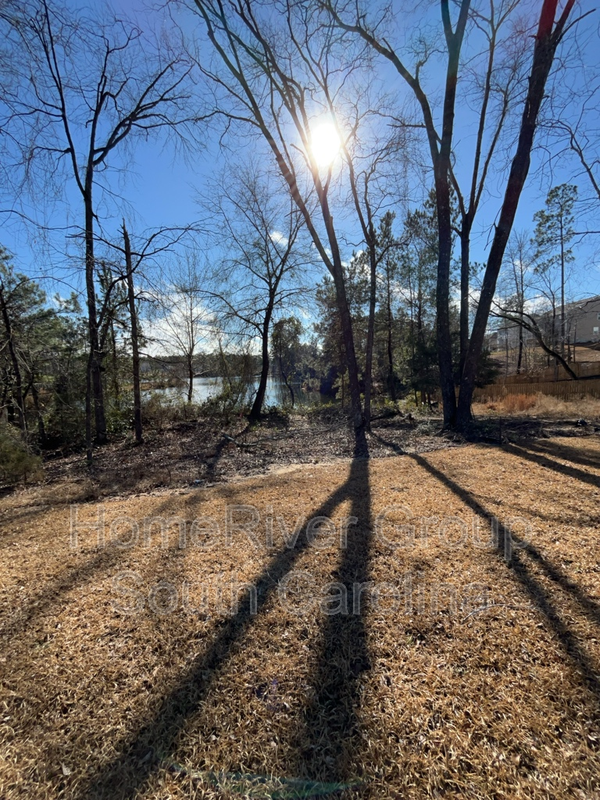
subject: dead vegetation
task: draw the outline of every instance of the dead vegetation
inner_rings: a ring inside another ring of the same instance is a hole
[[[354,436],[346,416],[338,410],[328,409],[309,414],[272,413],[251,427],[243,416],[222,420],[199,417],[166,421],[159,429],[148,429],[143,446],[136,446],[130,436],[95,450],[93,470],[89,471],[83,452],[65,453],[59,451],[45,455],[43,479],[37,478],[35,489],[40,502],[75,502],[142,492],[205,486],[280,469],[296,464],[329,462],[353,456]],[[600,401],[566,403],[549,397],[516,395],[497,402],[474,405],[475,418],[471,440],[499,443],[523,438],[586,435],[600,429]],[[375,458],[407,453],[423,453],[464,444],[465,438],[455,435],[441,435],[441,414],[413,407],[402,412],[386,408],[377,410],[368,439],[370,454]],[[12,484],[3,487],[0,482],[0,492],[9,492],[17,488]],[[27,475],[30,485],[35,476]]]
[[[83,504],[76,509],[77,538],[70,535],[73,510],[34,487],[1,500],[0,558],[0,785],[2,798],[67,798],[71,800],[337,796],[345,798],[594,798],[600,790],[600,571],[599,562],[600,440],[595,437],[527,440],[499,447],[476,445],[381,459],[312,463],[213,487],[142,494]],[[498,552],[490,537],[495,527],[512,526],[515,550]],[[328,517],[335,527],[307,538],[307,519]],[[228,511],[234,504],[254,507],[235,511],[227,534]],[[254,520],[252,533],[234,524]]]
[[[316,463],[351,457],[354,449],[354,435],[346,415],[333,410],[316,415],[271,414],[258,424],[250,426],[244,416],[225,421],[202,418],[165,424],[160,430],[148,430],[143,446],[135,446],[130,437],[95,450],[93,471],[88,471],[84,453],[56,453],[47,458],[44,465],[45,479],[38,484],[40,491],[70,502],[76,499],[87,500],[135,492],[194,486],[209,486],[222,481],[258,474],[300,463]],[[394,414],[386,415],[374,422],[370,450],[374,457],[403,452],[425,452],[453,444],[438,436],[441,425],[440,418],[427,415]],[[384,434],[388,444],[380,443],[379,434]]]
[[[583,419],[592,424],[600,425],[600,400],[592,397],[583,397],[566,400],[539,393],[535,394],[515,394],[507,394],[504,398],[483,403],[475,403],[473,407],[475,416],[488,416],[490,412],[494,415],[500,414],[533,416],[548,420]]]

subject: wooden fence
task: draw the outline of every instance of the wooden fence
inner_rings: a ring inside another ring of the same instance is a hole
[[[498,383],[476,389],[474,393],[474,401],[481,402],[501,399],[509,394],[514,395],[528,395],[540,393],[561,398],[566,400],[584,396],[589,396],[600,398],[600,376],[596,379],[589,379],[552,382],[550,381],[523,383]]]
[[[510,375],[500,380],[504,384],[523,384],[572,380],[562,366],[558,365],[545,369],[537,374],[529,375]],[[578,377],[600,377],[600,365],[598,362],[586,363],[581,363],[571,362],[569,365]]]

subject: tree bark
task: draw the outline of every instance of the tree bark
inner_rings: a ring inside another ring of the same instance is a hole
[[[565,274],[565,261],[564,242],[563,219],[562,212],[559,223],[560,225],[560,240],[561,276],[561,340],[560,349],[561,355],[564,360],[565,354]]]
[[[91,364],[91,356],[89,353],[86,372],[85,416],[85,426],[86,456],[87,466],[91,471],[93,464],[93,441],[92,418],[92,394],[91,377],[92,373]]]
[[[470,274],[470,247],[471,221],[465,216],[462,221],[460,234],[461,256],[460,287],[460,320],[459,324],[460,332],[460,359],[459,374],[462,375],[469,344],[469,296]]]
[[[95,443],[104,445],[107,441],[107,437],[102,377],[102,354],[100,350],[94,275],[95,274],[94,237],[94,217],[92,201],[92,175],[89,170],[86,179],[86,189],[84,198],[85,210],[85,269],[88,316],[88,330],[90,353],[89,363],[90,377],[89,385],[91,393],[89,414],[91,413],[92,399],[93,403],[95,430]],[[87,442],[89,452],[91,452],[91,442]],[[91,433],[91,424],[87,428]]]
[[[436,194],[438,218],[438,270],[436,298],[438,359],[440,375],[440,384],[443,406],[443,423],[445,428],[454,426],[456,418],[456,397],[453,367],[449,301],[450,297],[451,228],[448,171],[438,165],[436,172]]]
[[[355,433],[355,455],[361,457],[368,456],[368,448],[365,432],[365,421],[361,401],[358,365],[356,355],[351,317],[347,297],[342,262],[337,239],[333,225],[333,220],[326,197],[322,195],[319,199],[332,253],[329,263],[336,293],[336,302],[340,318],[342,339],[348,370],[348,381],[350,393],[352,419]]]
[[[261,372],[258,389],[248,418],[253,421],[260,419],[266,391],[270,364],[269,351],[269,341],[270,323],[273,309],[271,303],[268,304],[262,329]]]
[[[387,309],[387,345],[388,367],[388,385],[391,401],[396,402],[396,384],[394,371],[393,358],[392,323],[391,300],[391,291],[389,271],[386,276],[387,284],[387,295],[386,299]]]
[[[434,161],[434,169],[437,213],[438,217],[438,268],[436,297],[437,319],[437,336],[440,382],[443,406],[443,423],[445,428],[452,427],[456,424],[456,398],[450,324],[450,271],[452,244],[452,232],[450,198],[450,162],[455,112],[456,92],[459,60],[470,1],[464,0],[460,6],[460,15],[456,31],[452,33],[447,3],[442,2],[442,13],[448,52],[443,112],[442,136],[438,154]]]
[[[575,0],[568,0],[558,22],[554,24],[558,0],[544,0],[540,16],[527,95],[524,107],[516,153],[513,159],[500,215],[486,266],[480,298],[475,318],[470,342],[461,380],[457,419],[457,428],[466,431],[472,419],[471,407],[477,369],[483,346],[484,339],[498,276],[522,191],[529,171],[530,157],[539,111],[556,50],[562,36]]]
[[[39,442],[41,447],[44,447],[46,443],[46,434],[42,410],[40,404],[38,391],[34,381],[34,377],[32,374],[31,388],[32,396],[37,418]]]
[[[193,393],[193,381],[194,377],[193,358],[193,352],[189,351],[186,356],[187,360],[188,384],[187,403],[190,404],[192,403]]]
[[[359,456],[367,456],[368,450],[365,433],[365,421],[361,403],[359,377],[351,320],[344,283],[337,270],[334,276],[334,282],[342,332],[342,338],[348,371],[348,380],[351,404],[351,411],[355,434],[355,454]]]
[[[295,403],[295,396],[294,392],[293,387],[289,382],[289,378],[283,368],[283,360],[281,356],[279,358],[280,369],[280,373],[288,390],[290,394],[291,402],[291,406],[293,410]]]
[[[119,381],[118,368],[118,357],[116,337],[114,322],[114,320],[111,316],[110,323],[110,335],[113,379],[113,389],[114,397],[117,402],[120,400],[121,389]]]
[[[11,321],[6,304],[6,300],[3,287],[0,284],[0,304],[7,340],[8,349],[12,367],[15,378],[15,387],[14,398],[16,402],[19,426],[25,435],[27,428],[21,371],[15,347]]]
[[[143,429],[141,409],[140,364],[138,322],[138,318],[135,300],[131,248],[129,234],[123,221],[123,231],[126,267],[128,303],[130,321],[132,348],[132,369],[134,412],[134,432],[137,444],[143,443]]]
[[[371,431],[371,408],[372,386],[372,374],[374,342],[376,297],[376,284],[377,258],[375,250],[375,238],[373,234],[372,244],[369,248],[370,266],[370,281],[369,304],[368,325],[366,349],[365,376],[364,409],[364,418],[366,430]]]

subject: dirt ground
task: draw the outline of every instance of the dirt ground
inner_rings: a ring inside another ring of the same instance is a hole
[[[70,499],[94,499],[143,491],[206,486],[242,477],[260,474],[295,464],[329,462],[353,456],[354,438],[346,416],[332,410],[317,416],[271,414],[259,424],[250,427],[244,417],[225,423],[214,420],[200,419],[166,426],[163,430],[148,430],[143,446],[136,447],[130,436],[95,450],[93,471],[89,471],[83,454],[50,454],[45,458],[43,483],[53,496],[63,493]],[[502,414],[482,406],[476,438],[490,443],[542,437],[585,435],[600,429],[600,402],[591,407],[589,403],[582,409],[569,409],[569,415]],[[439,435],[442,423],[439,415],[409,414],[376,417],[368,441],[370,455],[376,458],[408,453],[423,453],[465,444],[460,437]],[[581,413],[588,412],[585,426],[578,425]]]
[[[441,443],[431,426],[431,443],[409,438],[419,424],[406,420],[406,429],[384,420],[375,431],[386,458],[352,459],[328,450],[337,422],[310,440],[299,432],[291,445],[306,463],[277,462],[277,425],[247,436],[274,436],[268,474],[224,480],[228,455],[254,471],[257,448],[223,445],[212,473],[194,459],[194,429],[169,486],[158,487],[150,471],[147,490],[132,486],[129,494],[82,503],[83,476],[57,473],[53,482],[9,494],[0,501],[0,797],[83,800],[336,796],[342,798],[600,798],[600,436],[588,425],[583,436],[521,436],[494,421],[480,444]],[[564,424],[563,432],[582,432],[575,422]]]

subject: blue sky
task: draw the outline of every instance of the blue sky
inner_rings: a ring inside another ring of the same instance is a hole
[[[120,216],[123,212],[133,229],[138,230],[166,225],[184,225],[197,219],[200,212],[196,199],[223,167],[215,128],[205,138],[205,148],[184,161],[177,157],[170,145],[160,140],[136,143],[133,162],[128,162],[126,177],[120,180],[119,192],[126,201],[122,212],[117,212],[108,227],[114,231],[120,222]],[[80,272],[71,265],[67,265],[61,255],[68,243],[64,231],[50,234],[51,249],[40,248],[41,237],[33,228],[24,226],[15,218],[2,215],[0,219],[0,241],[14,253],[18,267],[34,275],[45,272],[49,266],[54,275],[67,282],[50,287],[65,295],[71,282],[76,288],[81,285]],[[546,161],[546,154],[538,151],[534,156],[529,180],[521,201],[515,228],[533,230],[533,213],[543,206],[544,196],[551,185],[571,181],[574,173],[568,162],[555,163],[553,174],[539,166]],[[584,237],[574,248],[577,261],[577,278],[571,286],[571,295],[576,298],[600,293],[600,236]],[[599,73],[597,41],[593,40],[598,31],[598,12],[583,23],[586,27],[579,35],[583,44],[582,63],[585,69],[569,77],[576,89],[591,80],[590,73],[597,77]],[[478,261],[484,260],[491,226],[500,206],[500,198],[497,194],[486,199],[475,224],[472,246],[472,259]],[[48,219],[53,225],[81,224],[82,211],[80,198],[71,186],[67,188],[65,202],[56,204]],[[465,109],[458,107],[455,138],[467,151],[472,131],[472,121]],[[246,139],[239,142],[228,140],[240,160],[254,155],[252,142]],[[117,10],[130,15],[137,4],[121,0],[113,5]],[[600,214],[578,219],[584,226],[600,228],[594,221]],[[581,13],[593,8],[589,0],[579,3]],[[400,78],[390,73],[390,82],[395,80],[401,93]],[[350,249],[345,255],[346,260],[350,255]]]

